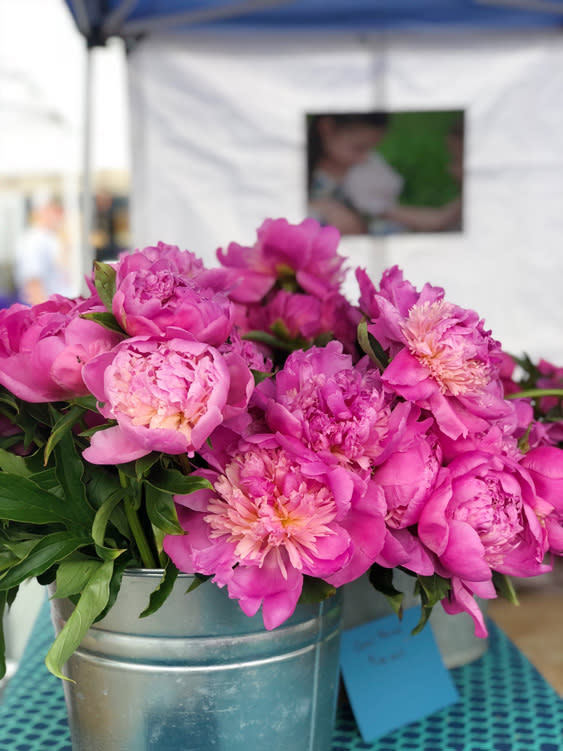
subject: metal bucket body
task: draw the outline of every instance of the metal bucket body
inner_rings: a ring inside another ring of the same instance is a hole
[[[185,596],[193,577],[180,576],[169,599],[158,612],[146,618],[138,619],[159,579],[160,572],[132,571],[125,573],[118,599],[107,617],[93,626],[66,666],[66,673],[75,683],[63,682],[74,751],[255,751],[328,751],[331,745],[338,680],[341,603],[338,595],[319,605],[298,605],[294,615],[277,629],[265,631],[260,614],[248,619],[226,592],[208,582]],[[73,610],[68,600],[52,600],[53,618],[57,632]]]
[[[471,616],[466,613],[451,615],[446,613],[440,604],[434,607],[428,623],[432,630],[444,664],[449,669],[469,663],[482,656],[488,648],[488,639],[476,637],[474,631],[474,624]],[[343,629],[352,628],[384,616],[391,615],[393,611],[385,596],[372,587],[366,575],[343,587],[344,604]],[[394,584],[399,590],[410,593],[413,587],[413,578],[397,570],[394,575]],[[420,606],[420,598],[412,594],[406,594],[402,604],[406,608]],[[476,598],[480,608],[486,616],[487,600]]]

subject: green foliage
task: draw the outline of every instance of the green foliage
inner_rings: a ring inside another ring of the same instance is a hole
[[[41,583],[56,582],[54,598],[69,598],[76,607],[47,654],[46,665],[56,676],[63,677],[63,666],[93,623],[105,615],[116,599],[125,569],[165,567],[164,577],[152,596],[144,615],[157,610],[168,597],[178,571],[163,552],[162,545],[165,534],[184,534],[176,515],[174,494],[185,494],[211,486],[207,480],[190,474],[191,464],[155,452],[129,464],[113,466],[91,465],[82,458],[82,451],[88,444],[84,437],[85,415],[97,407],[93,397],[76,399],[70,404],[27,404],[0,389],[0,412],[17,428],[0,447],[0,617],[17,593],[19,584],[35,576]],[[99,289],[110,302],[112,274],[105,268],[95,272],[100,275]],[[5,669],[3,636],[0,629],[0,673]],[[22,457],[9,450],[18,445],[28,449]]]
[[[64,664],[80,644],[90,627],[105,607],[109,598],[109,587],[113,569],[113,561],[97,562],[96,567],[90,567],[90,574],[87,579],[75,608],[48,652],[45,662],[51,673],[60,678],[66,679],[62,672]]]
[[[498,595],[504,598],[514,605],[519,605],[518,599],[512,582],[508,576],[495,571],[493,571],[493,584]]]
[[[403,613],[402,603],[405,595],[393,586],[393,569],[383,567],[377,564],[373,564],[369,571],[369,581],[375,589],[384,594],[395,613],[401,618]]]
[[[448,596],[451,588],[450,581],[435,574],[431,576],[418,576],[415,592],[420,595],[421,601],[421,615],[418,623],[412,633],[415,634],[420,632],[426,624],[429,618],[433,608],[438,602]]]
[[[334,595],[336,591],[335,587],[320,579],[308,576],[304,576],[302,592],[299,599],[299,603],[310,604],[322,601]]]
[[[407,205],[426,206],[439,206],[459,196],[459,187],[448,171],[449,157],[447,145],[448,132],[460,117],[460,111],[440,111],[438,112],[399,112],[391,114],[387,133],[378,149],[388,163],[400,173],[404,180],[404,185],[400,198],[400,202]]]
[[[148,606],[140,615],[140,617],[146,617],[157,611],[166,600],[171,592],[178,575],[178,569],[168,560],[164,567],[164,574],[157,588],[151,593]]]
[[[375,337],[368,332],[367,321],[363,320],[358,325],[357,334],[358,342],[361,348],[378,368],[382,372],[389,363],[387,355]]]
[[[112,314],[112,301],[115,294],[116,286],[116,271],[111,265],[95,261],[94,266],[94,283],[99,296],[107,311]]]

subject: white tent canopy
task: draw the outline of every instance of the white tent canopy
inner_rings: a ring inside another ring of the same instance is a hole
[[[464,232],[396,236],[384,239],[354,238],[341,243],[352,265],[366,265],[375,275],[386,266],[397,262],[418,286],[427,280],[445,286],[449,299],[478,310],[508,350],[563,360],[560,342],[563,320],[558,281],[563,270],[561,197],[563,193],[563,111],[559,93],[563,88],[563,47],[559,28],[553,25],[563,5],[558,2],[525,4],[539,11],[553,11],[546,28],[515,25],[509,30],[490,23],[487,30],[426,24],[421,32],[401,22],[385,33],[367,28],[362,35],[329,24],[335,0],[316,28],[309,22],[296,33],[257,33],[250,21],[167,34],[151,34],[136,45],[129,56],[133,156],[132,227],[136,246],[162,240],[188,247],[213,262],[215,248],[230,241],[252,242],[255,229],[265,216],[285,216],[298,222],[305,213],[305,115],[321,111],[463,109],[466,121]],[[432,4],[436,13],[454,9],[474,12],[490,4],[443,0]],[[129,4],[129,31],[141,28],[143,10],[151,4]],[[354,3],[357,12],[381,9],[382,3]],[[290,6],[270,9],[283,23]],[[394,6],[398,13],[416,5],[406,0]],[[296,9],[314,5],[313,0],[297,0]]]

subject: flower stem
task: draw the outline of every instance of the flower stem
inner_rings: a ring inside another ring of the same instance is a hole
[[[141,560],[144,568],[153,569],[159,567],[155,560],[153,554],[137,513],[130,498],[126,498],[124,502],[127,519],[138,549]]]
[[[529,389],[506,395],[505,398],[509,399],[530,398],[549,396],[557,396],[563,399],[563,389],[552,388],[554,389],[545,388],[547,389]]]

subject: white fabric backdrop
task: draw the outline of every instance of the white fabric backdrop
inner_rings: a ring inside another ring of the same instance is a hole
[[[445,286],[449,300],[478,310],[508,351],[552,358],[563,365],[563,306],[559,289],[562,273],[563,191],[563,46],[556,32],[432,34],[428,33],[358,37],[296,36],[292,38],[162,37],[141,43],[129,58],[133,159],[132,228],[136,247],[162,240],[189,248],[214,264],[216,248],[232,240],[251,244],[255,229],[266,216],[285,216],[297,222],[305,215],[305,113],[318,111],[464,109],[466,114],[465,232],[459,233],[404,235],[382,239],[346,238],[341,249],[350,259],[350,266],[365,265],[376,278],[384,267],[397,262],[417,286],[427,281]],[[346,291],[355,295],[355,281],[350,277]]]

